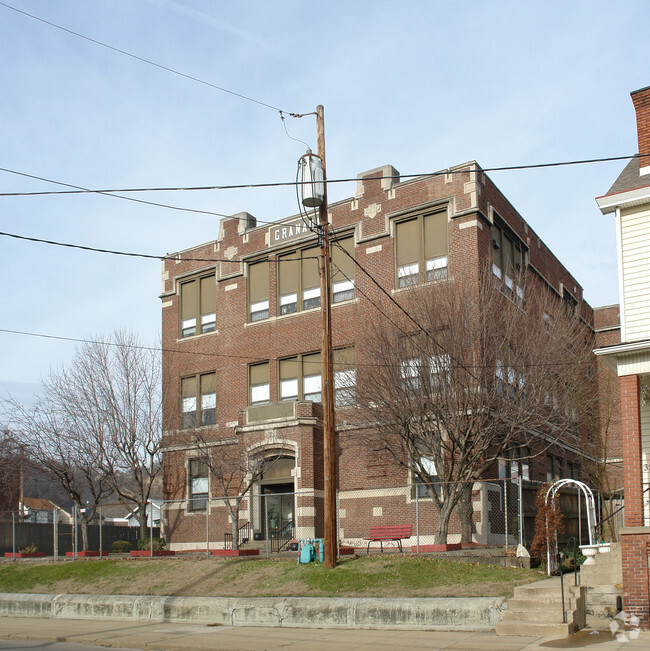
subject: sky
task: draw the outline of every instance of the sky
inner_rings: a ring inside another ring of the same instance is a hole
[[[291,118],[288,113],[311,113],[319,103],[325,107],[327,178],[354,178],[361,172],[389,163],[403,174],[432,172],[471,160],[492,167],[633,155],[637,150],[635,116],[629,92],[650,85],[650,3],[640,0],[442,2],[436,1],[223,2],[216,0],[10,0],[0,3],[0,195],[66,189],[47,180],[92,189],[186,187],[294,181],[297,161],[308,145],[317,150],[315,117]],[[28,400],[45,376],[71,359],[76,343],[55,338],[91,339],[123,328],[137,332],[143,342],[156,345],[160,329],[161,262],[67,248],[0,236],[3,270],[0,318],[0,394]],[[257,189],[131,193],[124,196],[203,212],[169,209],[99,194],[0,196],[0,232],[124,252],[163,255],[218,238],[220,216],[246,211],[269,223],[298,212],[294,187]],[[625,160],[577,166],[490,173],[491,178],[530,225],[584,287],[585,298],[593,306],[618,303],[614,219],[601,214],[593,198],[605,193],[625,165]],[[328,192],[330,202],[355,195],[355,183],[333,185]]]

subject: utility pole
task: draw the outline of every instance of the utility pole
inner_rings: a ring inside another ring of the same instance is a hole
[[[338,540],[336,522],[336,497],[337,471],[334,424],[334,384],[331,321],[331,276],[328,211],[325,156],[324,107],[320,105],[316,108],[318,156],[321,160],[323,174],[324,196],[319,211],[320,266],[321,294],[322,344],[321,352],[322,382],[324,473],[324,567],[330,569],[336,566]]]

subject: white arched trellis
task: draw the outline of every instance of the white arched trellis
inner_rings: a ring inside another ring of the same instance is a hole
[[[549,488],[546,494],[545,501],[547,507],[550,500],[554,504],[556,494],[562,488],[566,486],[574,486],[578,488],[584,496],[587,509],[587,518],[589,538],[589,545],[579,546],[583,553],[588,557],[584,564],[594,564],[593,556],[597,551],[598,547],[596,533],[596,513],[594,496],[590,488],[583,482],[573,479],[560,479],[552,484]],[[550,576],[552,570],[551,561],[549,533],[547,524],[547,571]],[[557,531],[554,535],[555,549],[557,554]]]

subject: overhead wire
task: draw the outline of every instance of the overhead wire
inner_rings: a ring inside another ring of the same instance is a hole
[[[72,30],[15,7],[4,2],[0,2],[0,5],[6,8],[67,33],[141,62],[209,87],[278,112],[291,115],[290,111],[283,110],[275,106],[262,101],[193,76],[175,69],[134,54]]]
[[[97,193],[97,194],[112,193],[159,192],[206,191],[267,188],[309,184],[311,181],[288,181],[278,182],[194,186],[173,186],[97,189],[82,189],[51,191],[19,192],[0,192],[0,197],[34,196]],[[481,172],[510,171],[547,168],[575,165],[590,164],[650,157],[650,154],[634,154],[630,155],[544,163],[488,167],[477,167],[473,169],[466,167],[451,170],[447,169],[431,172],[395,175],[391,176],[362,176],[363,181],[414,179],[457,174],[466,174],[470,172]],[[328,184],[334,184],[358,182],[360,177],[350,177],[337,179],[328,178],[322,182]],[[13,171],[4,169],[3,171]]]
[[[98,194],[129,201],[175,210],[224,217],[232,217],[229,215],[205,210],[188,208],[157,202],[150,201],[108,192],[99,192]],[[81,190],[88,192],[93,192],[92,190],[79,186],[43,177],[6,168],[0,168],[0,172],[4,172],[24,177]]]
[[[162,261],[167,260],[210,262],[219,262],[230,263],[234,260],[222,258],[205,258],[183,257],[180,252],[171,254],[162,255],[138,253],[107,249],[63,242],[21,235],[0,231],[0,236],[5,237],[62,247],[121,256],[148,259],[153,259]],[[282,258],[277,258],[275,262],[282,262]],[[310,255],[303,259],[313,259]]]

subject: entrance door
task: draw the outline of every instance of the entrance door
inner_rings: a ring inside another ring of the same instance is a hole
[[[264,494],[265,526],[267,539],[275,539],[281,541],[285,539],[289,540],[293,537],[294,519],[294,496],[293,492],[294,488],[293,484],[274,484],[263,487]]]

